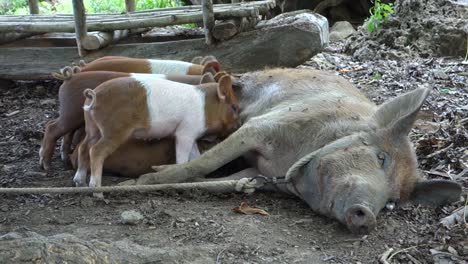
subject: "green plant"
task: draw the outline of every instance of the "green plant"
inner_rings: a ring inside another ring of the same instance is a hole
[[[388,16],[394,11],[393,8],[393,4],[391,3],[383,3],[379,0],[374,0],[374,6],[370,8],[369,12],[370,12],[371,16],[370,17],[366,19],[365,24],[367,28],[367,31],[370,33],[377,29]]]
[[[9,15],[14,14],[16,10],[24,8],[28,8],[28,1],[26,0],[0,0],[0,15]]]

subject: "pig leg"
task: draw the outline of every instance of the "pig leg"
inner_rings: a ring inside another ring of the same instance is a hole
[[[239,180],[243,178],[252,178],[260,175],[259,171],[255,168],[248,168],[230,175],[225,177],[215,178],[198,178],[193,180],[197,182],[217,181],[237,180]]]
[[[56,119],[47,123],[46,127],[45,132],[39,153],[40,160],[39,161],[40,165],[46,170],[49,170],[50,168],[51,159],[53,154],[56,141],[62,136],[68,132],[61,119]]]
[[[105,159],[117,149],[121,145],[129,138],[132,133],[132,129],[126,129],[126,130],[115,132],[110,132],[111,130],[102,131],[102,136],[96,144],[91,147],[89,152],[90,158],[90,166],[91,174],[90,178],[89,187],[101,187],[102,179],[102,174],[103,166]],[[93,197],[94,196],[98,198],[103,198],[103,193],[93,193]]]
[[[71,146],[73,137],[73,133],[68,133],[64,135],[62,139],[60,149],[62,162],[63,161],[67,163],[69,160],[69,155],[71,152]]]
[[[264,129],[251,125],[244,124],[240,129],[235,132],[222,142],[203,154],[199,158],[184,164],[156,166],[152,167],[159,172],[144,174],[138,179],[137,184],[148,184],[165,183],[184,182],[193,178],[202,177],[250,151],[257,150],[261,147],[261,143],[269,130]]]
[[[196,142],[194,142],[192,149],[190,153],[189,161],[193,160],[199,157],[200,156],[200,152],[198,146]]]
[[[196,145],[195,139],[196,137],[194,136],[176,135],[176,163],[179,164],[185,163],[189,161],[189,158],[192,152],[193,146]]]
[[[86,186],[86,179],[87,173],[89,166],[89,144],[92,143],[93,139],[91,139],[89,135],[86,135],[83,141],[80,145],[78,151],[78,163],[77,170],[73,179],[74,182],[77,187],[82,187]]]
[[[90,167],[90,160],[89,151],[90,147],[96,143],[100,139],[101,135],[99,130],[97,126],[95,125],[94,121],[87,117],[86,128],[86,133],[85,137],[79,147],[78,152],[78,163],[77,170],[74,177],[73,181],[74,181],[77,187],[82,187],[86,186],[86,178],[88,170]]]

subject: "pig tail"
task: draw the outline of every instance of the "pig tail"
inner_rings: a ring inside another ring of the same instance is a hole
[[[89,89],[85,89],[83,93],[86,98],[91,100],[87,106],[86,103],[83,107],[84,111],[88,111],[92,109],[93,108],[96,101],[96,92],[95,94],[94,90],[87,88]]]

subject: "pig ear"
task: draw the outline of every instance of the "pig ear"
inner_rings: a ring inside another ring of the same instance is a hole
[[[406,136],[410,132],[414,122],[415,122],[419,110],[430,92],[430,89],[426,88],[420,88],[404,94],[380,106],[374,115],[374,118],[380,127],[390,129],[392,136]]]
[[[218,82],[221,78],[222,77],[226,75],[228,75],[228,73],[224,71],[219,71],[221,72],[217,72],[214,76],[215,81]]]
[[[205,73],[202,77],[200,81],[200,84],[208,83],[212,83],[216,82],[216,81],[212,73],[208,72],[209,73]]]
[[[218,96],[220,100],[224,102],[226,99],[226,98],[230,96],[232,89],[232,82],[230,76],[222,76],[218,83]]]
[[[457,201],[460,199],[462,188],[458,183],[452,181],[444,180],[432,180],[430,181],[423,181],[416,183],[416,184],[411,194],[410,198],[412,202],[426,205],[439,206]]]
[[[209,72],[213,72],[211,73],[215,74],[220,71],[221,66],[220,65],[218,61],[212,61],[205,64],[203,69],[203,73]]]
[[[208,56],[203,57],[200,62],[201,65],[205,65],[210,62],[214,62],[212,61],[218,62],[218,61],[215,56],[212,55],[208,55]]]
[[[191,61],[191,63],[196,64],[200,64],[201,66],[201,62],[203,58],[202,56],[198,56],[194,57]]]

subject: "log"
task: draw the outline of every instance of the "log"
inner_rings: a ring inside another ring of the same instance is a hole
[[[320,51],[328,42],[328,21],[322,16],[311,13],[304,13],[280,19],[275,18],[264,23],[259,23],[255,30],[238,34],[235,38],[210,46],[206,45],[204,39],[197,39],[156,43],[123,44],[113,45],[87,55],[83,59],[90,61],[100,57],[109,55],[134,57],[139,58],[151,58],[172,59],[190,61],[197,56],[214,55],[222,63],[225,70],[237,73],[262,69],[266,67],[295,67],[303,63]],[[29,79],[50,78],[50,73],[81,59],[76,53],[76,47],[65,47],[61,48],[0,48],[0,78],[9,79]]]
[[[111,19],[104,22],[96,21],[91,21],[85,25],[89,31],[110,31],[124,29],[129,29],[153,27],[158,27],[191,23],[202,22],[203,20],[203,15],[199,13],[191,14],[175,15],[156,17],[145,17],[140,19],[136,18],[122,18],[117,21]],[[55,22],[0,22],[0,32],[75,32],[75,25],[68,21],[59,21]],[[223,10],[215,13],[215,19],[219,19],[221,20],[236,17],[253,17],[258,16],[259,12],[257,8],[253,7],[247,7],[234,10]],[[83,15],[75,17],[75,23],[81,26],[82,20],[84,24],[84,12]],[[83,2],[80,0],[73,0],[77,2]],[[79,7],[77,11],[78,13],[80,8]]]
[[[28,2],[30,13],[31,14],[39,14],[38,0],[29,0]]]
[[[203,21],[204,29],[206,44],[211,46],[214,42],[213,33],[212,33],[214,26],[215,22],[213,10],[213,4],[212,0],[202,0],[202,9]]]
[[[102,32],[92,33],[88,34],[82,44],[84,49],[89,50],[97,50],[105,47],[112,43],[114,43],[123,38],[127,37],[129,34],[129,30],[115,30],[117,31],[109,32]]]
[[[11,32],[1,33],[0,31],[0,45],[6,44],[7,43],[14,42],[14,41],[30,37],[36,35],[43,34],[41,33],[21,33]]]
[[[85,56],[86,52],[83,46],[83,42],[84,43],[87,36],[86,18],[84,4],[83,5],[83,0],[74,0],[72,1],[73,5],[73,10],[75,23],[74,26],[75,31],[78,50],[80,56]]]
[[[135,0],[125,0],[126,11],[127,13],[132,12],[136,11],[135,10]]]

